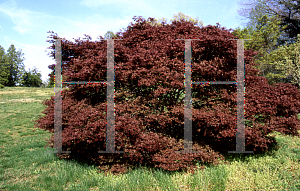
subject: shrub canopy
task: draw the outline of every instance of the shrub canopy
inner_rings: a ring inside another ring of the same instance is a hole
[[[62,121],[63,151],[72,150],[70,156],[80,156],[101,165],[109,164],[109,159],[113,162],[112,171],[123,172],[126,166],[140,163],[162,168],[171,171],[190,168],[194,169],[197,161],[217,164],[219,160],[224,160],[224,154],[235,150],[236,144],[236,114],[237,102],[236,85],[224,84],[217,85],[201,84],[192,84],[192,98],[193,150],[202,153],[174,153],[184,149],[183,139],[184,125],[184,90],[185,68],[184,57],[185,41],[175,39],[201,39],[192,41],[192,81],[237,81],[237,43],[234,39],[234,35],[223,27],[215,26],[198,27],[187,21],[174,21],[169,25],[152,26],[143,19],[134,17],[135,23],[128,26],[126,31],[117,33],[118,38],[123,40],[114,40],[115,76],[115,140],[116,150],[126,151],[122,154],[98,154],[97,151],[105,151],[106,145],[106,85],[101,83],[80,85],[76,84],[67,89],[62,91]],[[266,78],[257,76],[258,70],[254,68],[253,56],[257,53],[252,50],[245,50],[245,141],[246,151],[267,151],[275,139],[267,134],[274,131],[299,136],[299,120],[297,116],[300,106],[300,94],[298,88],[289,84],[281,83],[269,85]],[[84,40],[76,39],[74,43],[62,38],[62,74],[66,76],[66,81],[106,81],[107,59],[107,41],[100,41],[92,42],[87,34]],[[39,119],[37,127],[53,131],[54,127],[54,96],[43,103],[48,107],[43,111],[46,115]],[[58,38],[57,34],[51,34],[53,39]],[[53,143],[53,136],[49,143]],[[54,43],[54,39],[48,42]]]

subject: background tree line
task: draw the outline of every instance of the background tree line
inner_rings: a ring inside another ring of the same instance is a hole
[[[257,63],[259,63],[260,75],[268,79],[269,84],[272,84],[280,82],[290,83],[300,88],[300,78],[299,49],[300,44],[297,35],[300,34],[300,17],[299,13],[300,9],[300,1],[298,0],[250,0],[247,2],[243,0],[239,4],[243,6],[239,11],[240,16],[250,20],[242,30],[240,27],[234,30],[233,34],[241,39],[252,39],[254,40],[245,41],[245,49],[252,49],[260,53],[255,58]]]
[[[0,46],[0,88],[17,86],[34,87],[45,87],[45,86],[42,82],[41,77],[41,75],[35,67],[33,70],[26,71],[25,68],[23,61],[25,60],[24,55],[21,51],[16,51],[15,45],[11,45],[7,51],[7,54],[2,46]]]

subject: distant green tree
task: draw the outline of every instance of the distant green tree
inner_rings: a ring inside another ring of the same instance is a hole
[[[195,19],[191,18],[191,17],[180,12],[176,15],[176,14],[173,15],[173,19],[170,19],[171,23],[173,21],[181,21],[179,20],[189,21],[193,23],[195,24],[193,25],[199,26],[203,26],[203,22],[201,21],[199,21],[198,17]],[[158,20],[156,19],[152,20],[154,21],[147,21],[147,23],[149,23],[153,26],[161,26],[163,22],[164,23],[168,24],[166,18],[162,17],[164,18]]]
[[[48,74],[49,78],[47,81],[47,83],[46,87],[53,88],[54,88],[54,74],[55,64],[51,65],[49,65],[48,68],[52,70],[50,74]],[[62,75],[62,81],[66,81],[66,76],[64,75]],[[68,86],[68,84],[62,84],[63,89],[64,88]]]
[[[25,71],[22,77],[20,83],[21,81],[21,86],[30,87],[41,87],[43,85],[41,77],[41,75],[38,71],[37,68],[32,69],[34,70]]]
[[[109,39],[116,38],[119,36],[115,34],[111,31],[106,31],[108,32],[104,35],[104,39]]]
[[[50,76],[43,84],[44,84],[45,88],[53,88],[54,86],[54,82],[55,81],[51,80]]]
[[[274,74],[270,73],[268,77],[271,78],[282,78],[284,79],[286,83],[290,83],[300,88],[300,55],[299,57],[300,51],[300,34],[298,34],[298,39],[296,43],[290,44],[286,43],[286,45],[278,48],[278,49],[271,53],[273,60],[271,64],[281,73],[277,74]]]
[[[251,49],[258,52],[258,55],[254,57],[255,62],[259,64],[257,67],[260,71],[259,75],[267,78],[269,83],[272,84],[278,82],[282,82],[282,79],[286,77],[282,75],[272,75],[280,73],[272,64],[274,61],[274,56],[270,54],[279,47],[277,43],[278,38],[282,35],[283,31],[286,26],[282,27],[280,25],[280,20],[275,16],[260,15],[260,18],[257,14],[256,21],[251,25],[249,25],[243,29],[238,28],[233,31],[233,34],[240,39],[253,39],[245,41],[244,45],[247,50]]]
[[[275,16],[280,19],[280,25],[282,28],[285,27],[283,32],[277,40],[277,45],[282,46],[286,44],[290,44],[296,42],[297,35],[299,32],[300,21],[299,12],[300,3],[299,0],[241,0],[238,4],[242,5],[242,9],[238,10],[238,14],[243,17],[249,19],[248,25],[252,25],[256,22],[257,18],[261,17],[261,15],[267,15],[268,17]]]
[[[3,85],[8,86],[10,86],[8,87],[15,86],[18,84],[19,84],[21,77],[25,71],[25,67],[23,62],[25,58],[22,56],[25,55],[20,52],[22,51],[16,51],[15,46],[13,45],[11,45],[8,50],[5,57],[7,65],[9,72],[8,78],[8,82]]]
[[[0,88],[4,88],[4,85],[8,83],[9,70],[8,69],[8,63],[6,61],[5,51],[3,47],[0,46]]]
[[[50,82],[48,82],[46,87],[51,88],[55,87],[54,86],[54,80],[51,80],[49,77],[48,81]]]

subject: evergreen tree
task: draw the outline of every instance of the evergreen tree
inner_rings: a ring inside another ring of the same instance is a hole
[[[18,84],[19,84],[21,77],[25,71],[25,67],[23,62],[24,58],[21,57],[25,54],[20,53],[22,52],[20,51],[16,51],[15,46],[13,45],[11,45],[8,50],[6,56],[6,60],[9,72],[8,78],[8,82],[5,84],[3,85],[8,86],[15,86]]]
[[[291,44],[297,42],[297,34],[299,34],[300,32],[300,18],[299,14],[300,2],[299,0],[295,1],[296,0],[287,0],[283,1],[279,1],[278,3],[282,6],[284,11],[282,13],[280,16],[282,21],[281,26],[282,26],[286,25],[284,38],[280,41],[282,45],[283,44]]]
[[[7,85],[8,81],[8,77],[9,73],[8,69],[8,65],[6,61],[5,51],[3,47],[0,46],[0,88],[3,88],[6,83]]]

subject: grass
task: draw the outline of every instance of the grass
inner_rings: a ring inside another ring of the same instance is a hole
[[[6,87],[0,91],[0,190],[78,190],[82,191],[89,190],[103,190],[107,191],[112,190],[116,191],[119,190],[155,190],[159,191],[174,190],[285,190],[300,190],[300,138],[282,135],[276,132],[276,139],[279,145],[279,149],[269,154],[249,154],[246,156],[238,155],[234,156],[231,154],[225,158],[231,163],[212,167],[208,166],[203,171],[198,171],[194,174],[176,172],[172,173],[163,170],[155,169],[148,169],[141,166],[126,174],[118,176],[101,174],[95,166],[85,164],[74,161],[61,160],[53,154],[45,152],[53,150],[50,147],[44,148],[47,139],[51,137],[51,133],[40,129],[34,128],[34,122],[42,113],[45,108],[41,103],[42,100],[50,98],[54,93],[52,88]]]

